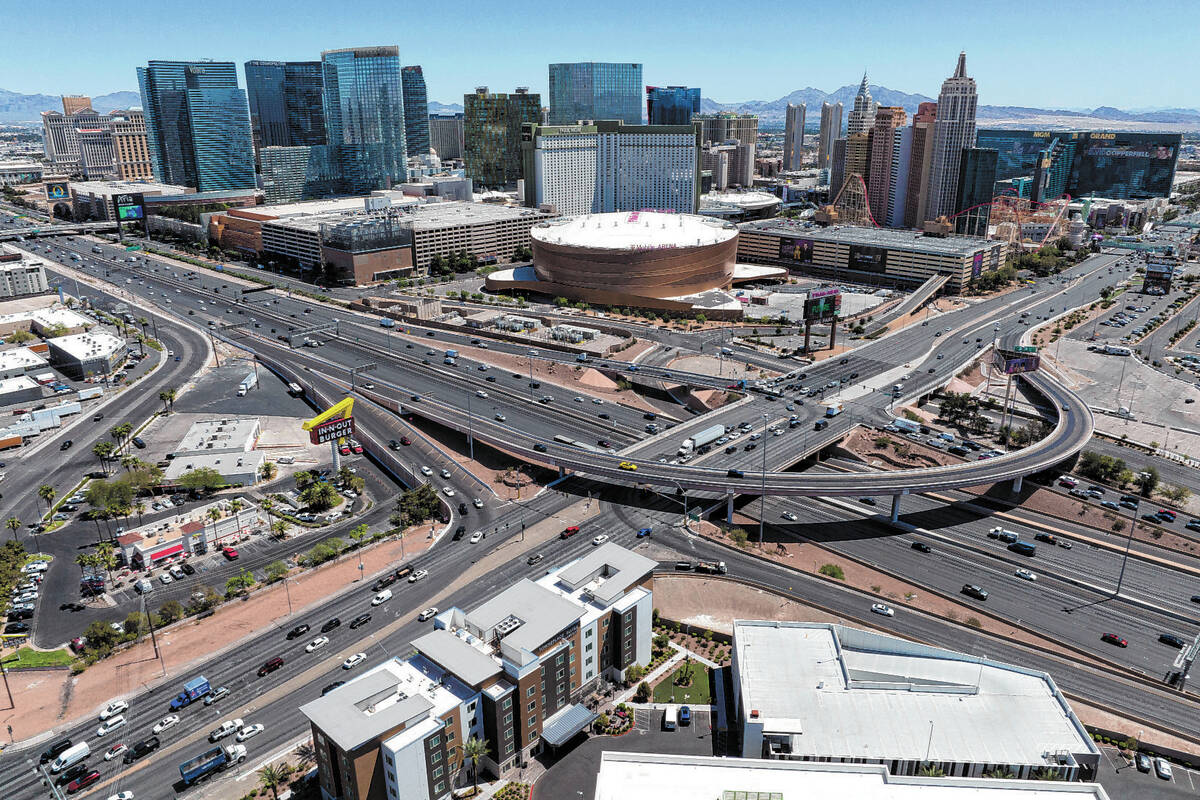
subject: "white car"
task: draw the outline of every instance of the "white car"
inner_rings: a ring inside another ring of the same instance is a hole
[[[427,466],[421,466],[420,471],[423,475],[428,476],[432,475],[433,473],[432,469]]]
[[[476,395],[477,397],[486,399],[489,396],[487,392],[482,390],[477,390]]]
[[[326,646],[329,642],[329,638],[325,636],[320,636],[311,641],[306,647],[305,649],[307,653],[311,653]]]
[[[889,617],[893,617],[895,614],[894,610],[886,604],[876,603],[871,605],[871,611],[878,614]]]
[[[494,417],[496,421],[505,422],[507,417],[502,413],[497,413]]]
[[[1158,777],[1165,780],[1172,780],[1172,769],[1170,763],[1161,757],[1156,757],[1154,760],[1154,765],[1155,771]]]
[[[1015,575],[1018,577],[1028,581],[1037,581],[1037,575],[1028,569],[1022,568],[1015,571]]]
[[[435,616],[438,612],[438,607],[430,607],[421,612],[418,616],[418,621],[423,622]]]
[[[574,401],[579,403],[583,403],[585,402],[584,398],[580,396],[575,396]]]
[[[115,730],[124,726],[127,722],[126,716],[120,715],[116,715],[106,720],[97,730],[97,736],[102,737]]]
[[[128,703],[122,700],[117,700],[112,702],[99,714],[99,719],[103,721],[121,714],[126,711],[129,707]]]
[[[450,470],[444,468],[439,472],[440,476],[444,479],[449,479],[451,476]]]
[[[371,606],[377,606],[386,602],[392,598],[392,593],[390,589],[384,589],[375,595],[371,602]]]
[[[265,730],[265,726],[261,724],[254,724],[242,728],[235,737],[237,742],[243,742]]]
[[[179,715],[170,715],[165,717],[152,728],[154,734],[158,734],[176,726],[180,723],[180,719]]]
[[[602,405],[604,401],[602,399],[598,398],[592,398],[592,403],[596,405]]]
[[[423,569],[419,569],[412,573],[408,578],[408,583],[414,583],[428,576],[428,570]]]
[[[104,761],[110,761],[124,754],[128,750],[128,746],[124,744],[116,744],[104,754]]]
[[[780,515],[785,519],[793,522],[798,521],[797,515],[789,511],[785,511]]]
[[[601,534],[593,538],[592,543],[594,546],[598,546],[609,540],[609,536],[605,534]]]
[[[484,508],[484,503],[482,499],[476,498],[472,501],[474,506],[478,509]]]
[[[473,544],[478,543],[483,539],[483,531],[475,531],[469,539],[469,543]]]
[[[116,794],[110,795],[106,800],[134,800],[134,793],[129,790],[125,790]]]
[[[367,654],[360,652],[352,655],[343,662],[342,668],[346,670],[351,669],[366,660]]]
[[[445,496],[449,497],[453,497],[456,493],[454,489],[448,486],[445,486],[442,491]]]
[[[172,577],[167,573],[165,572],[160,575],[160,580],[164,585],[172,583]]]

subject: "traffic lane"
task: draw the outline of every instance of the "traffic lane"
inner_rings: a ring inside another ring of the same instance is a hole
[[[1015,621],[1034,631],[1154,677],[1162,675],[1178,651],[1156,642],[1160,630],[1154,628],[1153,614],[1125,603],[1105,602],[1104,595],[1042,576],[1043,580],[1027,581],[1015,575],[1016,569],[1029,569],[1040,575],[1035,558],[1021,565],[998,554],[955,548],[952,544],[897,532],[882,535],[878,523],[827,507],[772,502],[767,505],[767,527],[788,536],[810,539],[835,552],[840,552],[928,587],[991,616]],[[1100,642],[1104,633],[1115,633],[1132,643],[1126,650]],[[960,591],[965,584],[978,585],[991,594],[985,601],[969,597]],[[931,543],[934,554],[919,553],[910,546],[919,539]],[[779,515],[785,510],[797,515],[798,522],[784,521]],[[757,504],[751,502],[742,512],[754,518],[757,513]]]
[[[885,619],[869,612],[871,596],[833,581],[823,580],[700,538],[688,537],[689,553],[696,558],[726,561],[732,577],[749,579],[777,587],[782,594],[819,605],[849,616],[856,627],[869,622],[889,632],[945,648],[1049,673],[1061,689],[1121,714],[1153,720],[1193,737],[1200,735],[1200,706],[1191,698],[1136,682],[1124,680],[1089,666],[1030,648],[919,612],[908,613]],[[667,530],[663,535],[674,538],[682,535]]]

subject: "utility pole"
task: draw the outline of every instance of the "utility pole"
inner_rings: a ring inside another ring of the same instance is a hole
[[[760,519],[759,542],[760,551],[763,545],[765,522],[765,493],[766,471],[766,458],[767,444],[769,437],[767,430],[767,422],[768,416],[765,412],[762,414],[763,424],[763,451],[760,494]]]

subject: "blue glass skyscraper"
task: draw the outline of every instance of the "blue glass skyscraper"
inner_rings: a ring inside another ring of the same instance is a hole
[[[406,143],[408,156],[427,155],[430,150],[429,116],[426,87],[421,66],[403,66],[402,75]]]
[[[325,128],[322,104],[322,71],[320,62],[288,62],[255,60],[245,62],[244,67],[255,147],[320,145],[325,143]]]
[[[340,49],[322,52],[325,121],[329,145],[336,147],[346,187],[350,192],[365,192],[389,187],[407,179],[407,159],[402,79],[398,48],[394,46]]]
[[[693,114],[700,114],[701,98],[701,89],[680,86],[658,87],[646,86],[647,116],[649,125],[672,125],[691,124]]]
[[[641,100],[643,88],[641,63],[614,63],[585,62],[549,64],[549,125],[571,124],[581,120],[619,120],[627,124],[635,125],[642,123]]]
[[[155,175],[162,181],[196,188],[200,191],[255,188],[254,163],[249,116],[246,93],[237,87],[236,66],[231,62],[197,62],[152,61],[137,70],[147,128],[147,139]]]

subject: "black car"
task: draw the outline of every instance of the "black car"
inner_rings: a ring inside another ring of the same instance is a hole
[[[497,381],[496,380],[495,376],[490,375],[485,378],[486,383],[487,382],[494,383]]]
[[[543,560],[544,556],[540,553],[536,553],[528,557],[527,562],[528,565],[533,565],[538,563]]]
[[[70,611],[75,612],[84,610],[85,607],[80,603],[71,601],[73,602],[67,602],[60,605],[60,611]]]
[[[70,783],[78,778],[88,774],[91,768],[85,763],[80,763],[72,766],[65,770],[57,779],[58,785],[63,786]]]
[[[350,629],[355,629],[367,623],[371,620],[371,615],[368,613],[363,613],[356,617],[350,624]]]
[[[322,689],[322,697],[342,686],[347,682],[342,680],[338,680],[333,682]]]
[[[395,583],[397,579],[394,574],[388,574],[377,580],[372,586],[372,592],[378,592],[387,587]]]
[[[547,449],[545,445],[541,443],[535,443],[534,447],[535,451],[540,452],[547,452]]]
[[[874,497],[860,497],[859,502],[870,506],[874,506],[878,504]]]
[[[734,469],[730,469],[726,472],[728,477],[739,478],[744,478],[744,473],[742,470]]]
[[[147,755],[160,747],[161,742],[157,737],[153,736],[136,743],[126,751],[122,761],[126,764],[129,764]]]
[[[932,547],[926,543],[918,541],[914,541],[911,545],[911,549],[913,549],[923,553],[932,553]]]
[[[388,447],[393,450],[398,450],[401,446],[399,441],[395,439],[390,439]]]
[[[989,595],[987,591],[976,585],[967,584],[962,587],[961,592],[966,595],[985,602]]]
[[[60,445],[60,451],[65,451],[69,449],[73,446],[73,440],[68,439],[63,441]]]
[[[194,567],[186,561],[184,561],[179,564],[180,568],[185,574],[190,575],[194,575],[196,571]]]
[[[466,529],[465,525],[459,525],[453,535],[452,540],[455,541],[460,541],[465,534]]]
[[[464,515],[468,513],[468,508],[465,502],[460,502],[458,506],[458,513]]]
[[[745,445],[744,450],[749,451],[756,449],[757,443],[752,442]]]
[[[302,623],[296,626],[287,633],[286,638],[290,640],[300,637],[310,630],[310,625]]]
[[[330,632],[341,625],[341,620],[337,616],[329,620],[322,625],[321,630],[322,633]]]
[[[30,628],[29,624],[24,622],[9,622],[4,628],[4,633],[10,635],[27,633]]]
[[[730,445],[725,448],[725,453],[730,454],[734,453],[738,450],[736,445]]]
[[[137,449],[143,449],[146,447],[146,443],[139,437],[133,437],[131,441]]]
[[[1186,641],[1182,638],[1174,634],[1164,633],[1159,635],[1158,640],[1163,643],[1178,649],[1181,649],[1187,645]]]

